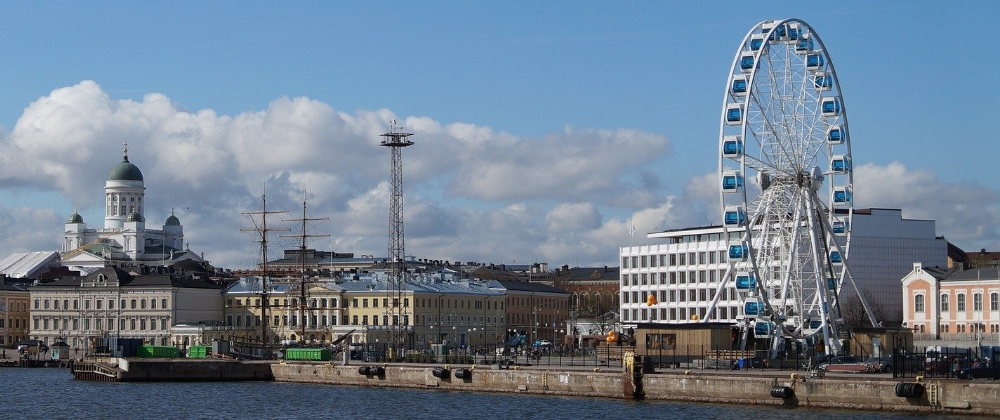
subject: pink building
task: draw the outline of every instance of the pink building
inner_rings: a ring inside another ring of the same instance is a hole
[[[902,279],[903,299],[903,325],[914,331],[916,340],[940,339],[945,340],[965,340],[996,344],[1000,335],[1000,267],[991,267],[964,269],[960,268],[925,267],[920,263],[913,263],[913,270]]]

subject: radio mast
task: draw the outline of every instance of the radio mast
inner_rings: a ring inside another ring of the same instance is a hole
[[[403,147],[411,146],[415,143],[407,139],[412,133],[397,131],[396,120],[391,120],[390,132],[379,135],[383,138],[380,145],[384,147],[389,147],[391,151],[391,187],[389,219],[389,232],[388,253],[386,263],[388,277],[386,294],[385,317],[383,325],[388,333],[388,337],[391,348],[402,349],[406,343],[405,333],[408,329],[408,315],[403,295],[405,284],[406,263],[405,258],[403,218],[402,167],[401,151]]]

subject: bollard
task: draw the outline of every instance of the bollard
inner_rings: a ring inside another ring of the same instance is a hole
[[[448,369],[440,367],[437,367],[432,370],[432,375],[441,379],[448,379],[450,373]]]

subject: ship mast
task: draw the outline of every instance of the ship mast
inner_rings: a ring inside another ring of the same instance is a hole
[[[307,221],[320,221],[329,220],[329,218],[307,218],[306,213],[307,206],[306,191],[303,191],[302,213],[302,217],[298,219],[283,219],[283,221],[290,222],[301,222],[301,235],[281,235],[281,237],[299,237],[301,240],[298,257],[300,265],[300,295],[298,304],[298,308],[300,324],[300,331],[299,338],[300,342],[304,342],[306,335],[307,316],[306,312],[308,307],[307,303],[308,293],[307,287],[308,273],[306,266],[305,256],[307,248],[307,243],[306,241],[308,237],[327,237],[331,235],[327,234],[307,234],[306,225]]]
[[[290,229],[284,228],[269,228],[267,225],[267,214],[273,214],[288,213],[288,210],[267,210],[266,194],[262,193],[261,198],[262,205],[260,211],[246,211],[241,213],[248,216],[254,225],[254,229],[240,229],[243,231],[255,232],[260,236],[261,300],[261,321],[262,343],[265,350],[269,345],[268,319],[269,297],[271,289],[271,282],[270,275],[267,264],[268,258],[268,244],[267,235],[269,231],[287,231]],[[254,215],[260,216],[260,224],[258,225]],[[264,188],[266,191],[266,183]]]

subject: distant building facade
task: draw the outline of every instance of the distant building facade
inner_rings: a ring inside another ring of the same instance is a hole
[[[941,340],[981,342],[997,345],[1000,337],[1000,268],[995,266],[966,269],[961,267],[949,268],[927,266],[914,262],[912,271],[902,278],[902,301],[905,326],[913,331],[917,340]]]
[[[30,294],[26,288],[14,285],[10,285],[0,282],[0,348],[12,348],[17,341],[28,338],[29,303],[30,299]],[[8,357],[13,357],[10,353]]]
[[[696,322],[704,319],[727,269],[727,242],[721,225],[673,230],[648,234],[649,238],[663,240],[662,244],[627,247],[621,247],[621,321],[626,327],[648,322]],[[935,221],[903,219],[899,209],[859,209],[854,212],[849,263],[857,287],[864,291],[872,304],[880,306],[881,312],[898,322],[902,320],[902,303],[898,281],[910,270],[915,261],[930,266],[943,266],[947,265],[948,245],[946,240],[935,235]],[[722,291],[712,321],[736,323],[742,316],[743,304],[732,281]],[[649,294],[655,295],[657,303],[652,306],[647,305]],[[845,288],[845,293],[856,293],[852,290]]]
[[[105,337],[142,338],[149,344],[172,345],[171,334],[173,324],[188,323],[222,322],[223,317],[222,286],[187,276],[161,275],[135,275],[115,267],[106,267],[82,277],[67,277],[59,280],[30,287],[30,338],[49,343],[64,341],[79,352],[88,352],[94,339]]]

